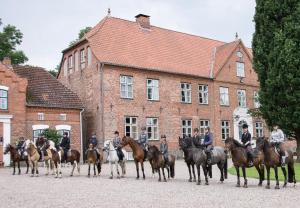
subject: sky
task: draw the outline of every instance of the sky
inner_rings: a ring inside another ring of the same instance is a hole
[[[26,64],[43,67],[47,69],[54,69],[60,62],[62,54],[61,51],[66,48],[71,41],[77,38],[79,30],[87,26],[94,26],[107,15],[108,8],[111,8],[111,16],[129,20],[135,21],[134,16],[140,13],[151,15],[150,19],[151,25],[219,40],[229,42],[234,40],[236,31],[247,47],[251,47],[252,36],[254,32],[254,25],[253,18],[255,10],[255,0],[0,0],[0,17],[3,23],[0,29],[1,32],[3,25],[11,24],[16,26],[23,34],[23,43],[17,48],[23,50],[29,59]]]

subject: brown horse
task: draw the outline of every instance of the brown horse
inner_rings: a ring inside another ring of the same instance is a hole
[[[141,167],[143,175],[143,179],[145,179],[144,166],[145,155],[144,151],[140,146],[133,138],[126,136],[125,135],[122,139],[122,145],[124,146],[129,145],[131,148],[133,152],[134,162],[135,162],[137,175],[136,179],[139,179],[139,162],[141,165]]]
[[[264,156],[264,161],[267,171],[267,183],[266,188],[270,190],[270,168],[273,168],[275,173],[276,184],[275,189],[279,189],[278,170],[277,168],[281,166],[280,156],[279,155],[276,151],[274,147],[269,143],[268,138],[265,138],[261,137],[263,138],[258,138],[256,144],[258,149],[259,149],[263,152]],[[295,174],[294,165],[293,154],[291,150],[287,150],[286,165],[287,163],[288,171],[288,182],[290,183],[294,183],[294,187],[296,185],[296,181]],[[283,187],[286,187],[287,183],[287,176],[285,167],[281,167],[284,177],[285,178]]]
[[[28,155],[28,159],[30,163],[31,167],[31,177],[33,177],[35,173],[38,178],[39,173],[38,168],[38,162],[40,158],[40,156],[37,149],[35,145],[32,141],[28,140],[26,140],[26,147]]]
[[[19,172],[18,171],[19,176],[21,174],[20,163],[21,161],[25,161],[27,166],[27,170],[26,173],[27,175],[29,167],[28,156],[26,155],[22,158],[17,149],[11,145],[9,143],[5,148],[4,154],[6,154],[10,153],[11,159],[13,162],[13,175],[15,175],[15,169],[16,163],[18,164],[18,168]]]
[[[71,163],[72,167],[72,170],[70,176],[73,176],[74,170],[76,166],[77,168],[78,174],[80,174],[80,153],[79,151],[74,149],[70,149],[67,153],[67,158],[66,163]],[[63,158],[64,152],[62,148],[61,147],[59,151],[61,152],[61,159],[62,157]],[[64,162],[63,159],[62,160],[61,163]]]
[[[92,163],[93,165],[94,173],[94,177],[96,177],[96,165],[97,167],[98,175],[100,175],[101,171],[101,164],[103,160],[103,154],[101,155],[100,153],[100,157],[98,160],[96,150],[94,149],[92,144],[90,144],[89,147],[86,152],[88,165],[88,177],[90,177],[90,167]]]
[[[250,167],[248,162],[246,149],[236,140],[232,138],[227,138],[225,141],[225,145],[226,149],[230,151],[232,156],[232,160],[237,173],[237,187],[240,187],[240,176],[239,169],[241,166],[242,170],[244,179],[244,187],[247,188],[247,184],[246,169]],[[255,155],[253,163],[253,165],[256,169],[258,172],[260,178],[258,186],[262,186],[262,183],[264,179],[264,154],[260,151],[255,150],[257,151],[254,151]]]

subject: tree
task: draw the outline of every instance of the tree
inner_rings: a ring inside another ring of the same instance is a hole
[[[60,65],[58,65],[54,68],[56,69],[52,69],[48,71],[52,76],[56,78],[57,77]]]
[[[21,31],[14,26],[10,25],[7,25],[3,27],[3,31],[1,32],[0,33],[0,61],[2,61],[5,57],[9,57],[11,60],[12,64],[21,64],[27,61],[28,61],[28,59],[22,50],[17,50],[16,47],[22,43],[23,33],[22,35]],[[2,25],[1,18],[0,20],[0,26]]]
[[[59,143],[59,140],[61,137],[55,129],[46,129],[42,134],[43,136],[49,140],[52,140],[55,144],[56,145],[60,144]]]
[[[300,161],[300,4],[299,0],[288,0],[284,1],[278,0],[256,0],[256,12],[254,17],[255,25],[255,32],[253,38],[253,63],[255,71],[257,72],[260,83],[259,101],[261,102],[260,112],[262,116],[266,121],[269,126],[278,124],[288,136],[295,138],[297,142],[297,161]]]
[[[89,32],[92,28],[90,27],[86,27],[82,29],[81,29],[78,34],[78,38],[75,40],[71,42],[70,42],[69,46],[71,46],[75,44],[81,39],[83,38],[85,34]]]

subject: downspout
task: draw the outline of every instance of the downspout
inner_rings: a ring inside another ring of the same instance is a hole
[[[104,130],[105,132],[104,121],[104,95],[103,78],[104,73],[103,71],[104,67],[104,63],[99,62],[100,70],[99,68],[100,84],[100,125],[101,139],[100,144],[102,141],[102,145],[104,143],[105,139],[105,135]]]
[[[82,117],[84,110],[83,108],[80,112],[80,140],[81,150],[81,154],[80,159],[82,163],[84,162],[83,159],[83,128],[82,119],[83,121]]]

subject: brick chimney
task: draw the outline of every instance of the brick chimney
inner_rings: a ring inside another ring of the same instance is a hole
[[[4,57],[2,63],[9,68],[13,67],[11,65],[11,59],[8,57]]]
[[[142,14],[139,14],[135,16],[136,20],[136,21],[141,27],[146,29],[150,29],[150,16]]]

